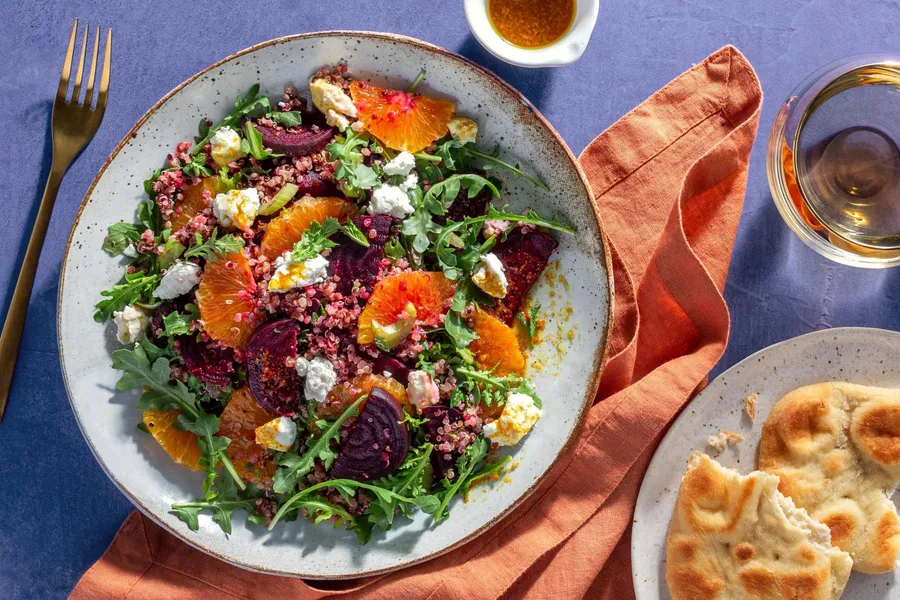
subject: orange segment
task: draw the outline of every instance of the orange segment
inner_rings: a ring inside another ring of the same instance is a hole
[[[217,189],[217,178],[204,178],[200,182],[186,186],[182,191],[183,198],[175,204],[177,210],[171,216],[170,222],[172,233],[176,232],[186,225],[189,221],[207,207],[203,193],[204,189],[209,191],[214,197]],[[180,212],[176,212],[180,207]]]
[[[176,463],[194,470],[203,470],[198,461],[202,454],[198,445],[198,440],[196,435],[190,432],[174,429],[174,423],[181,412],[177,408],[165,411],[144,411],[143,416],[143,423],[154,438]]]
[[[420,151],[436,140],[447,134],[449,123],[453,117],[455,106],[453,102],[435,99],[402,91],[384,89],[358,81],[352,81],[350,85],[351,96],[357,108],[359,118],[367,130],[390,148],[413,153]]]
[[[335,218],[342,222],[355,213],[355,206],[343,199],[335,197],[305,197],[282,211],[268,223],[260,247],[262,254],[271,261],[291,249],[313,222],[324,223],[325,219],[329,217]]]
[[[440,315],[444,314],[455,291],[454,283],[439,272],[430,272],[418,271],[390,275],[377,283],[359,319],[357,341],[361,344],[374,343],[373,320],[384,326],[393,325],[402,317],[408,304],[415,306],[416,324],[434,326],[440,324]]]
[[[361,396],[370,393],[373,387],[379,387],[391,393],[398,402],[406,409],[409,405],[406,389],[402,384],[395,379],[376,374],[369,374],[355,377],[348,385],[338,385],[330,391],[325,401],[316,408],[317,415],[328,418],[337,418],[355,401]],[[360,412],[365,404],[359,406]],[[412,414],[416,414],[413,409]]]
[[[242,252],[233,252],[224,257],[220,256],[207,262],[196,295],[196,301],[205,330],[211,338],[233,348],[242,349],[258,324],[251,314],[256,305],[255,296],[257,289],[248,260]]]
[[[478,311],[473,315],[472,326],[479,337],[471,342],[468,348],[473,352],[477,366],[482,370],[493,370],[496,375],[505,376],[513,373],[519,375],[523,374],[525,369],[525,359],[520,350],[514,330],[495,317],[485,312]]]
[[[259,406],[250,392],[248,387],[244,386],[234,391],[220,418],[219,436],[228,437],[231,441],[226,450],[240,476],[248,482],[260,483],[274,475],[275,465],[267,449],[256,443],[255,429],[279,416]]]

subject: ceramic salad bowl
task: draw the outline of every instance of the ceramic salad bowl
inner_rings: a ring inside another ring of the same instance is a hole
[[[106,474],[143,513],[196,548],[239,566],[259,571],[310,578],[351,578],[381,573],[420,562],[447,551],[486,531],[534,491],[574,438],[595,393],[603,363],[612,304],[609,258],[586,180],[575,159],[556,132],[526,99],[491,73],[447,51],[410,38],[366,32],[325,32],[280,38],[244,50],[194,75],[153,106],[116,148],[89,189],[73,228],[61,273],[58,326],[61,361],[69,398],[84,436]],[[499,481],[475,487],[465,504],[460,498],[451,518],[437,525],[423,512],[410,521],[400,517],[391,531],[376,534],[367,546],[342,528],[315,527],[301,518],[272,532],[245,524],[244,516],[236,517],[233,532],[228,537],[205,514],[194,532],[169,511],[172,504],[194,499],[203,474],[184,469],[170,461],[154,439],[134,427],[140,420],[135,393],[115,390],[120,374],[111,367],[110,351],[117,346],[114,326],[97,324],[92,317],[98,293],[120,279],[122,264],[101,251],[107,223],[133,220],[137,203],[145,198],[142,183],[177,143],[193,135],[200,117],[220,118],[229,111],[231,98],[258,82],[264,95],[278,97],[286,80],[302,88],[318,68],[346,60],[356,77],[382,85],[401,86],[424,69],[427,74],[419,89],[454,98],[459,113],[476,119],[481,127],[481,145],[506,147],[506,158],[542,178],[551,191],[540,190],[525,180],[496,172],[503,184],[501,202],[520,212],[531,206],[574,227],[575,236],[557,236],[560,245],[549,268],[531,292],[533,302],[543,304],[546,327],[542,341],[530,353],[528,374],[545,400],[543,417],[526,442],[511,449],[516,468]]]

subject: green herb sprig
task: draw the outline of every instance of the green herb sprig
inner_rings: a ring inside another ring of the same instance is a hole
[[[347,419],[358,414],[358,407],[367,396],[363,396],[357,400],[342,413],[340,417],[330,424],[323,420],[316,421],[322,433],[318,436],[311,437],[307,440],[305,449],[301,455],[289,452],[277,454],[275,462],[278,466],[273,479],[273,488],[276,493],[290,493],[295,490],[300,478],[308,473],[313,469],[316,459],[321,460],[327,470],[337,455],[331,447],[331,443],[339,438],[342,423]]]
[[[145,299],[149,300],[152,296],[153,291],[158,287],[161,276],[157,273],[148,274],[141,271],[136,271],[132,273],[126,273],[123,281],[112,288],[101,292],[101,296],[105,298],[96,304],[96,310],[93,316],[95,321],[102,323],[111,318],[113,313],[121,310],[126,306]]]
[[[463,379],[460,385],[468,392],[472,394],[476,401],[491,406],[505,404],[507,397],[512,393],[522,393],[531,397],[538,408],[542,408],[542,402],[536,390],[529,381],[517,375],[497,376],[491,372],[474,369],[459,365],[454,372]]]
[[[535,211],[531,210],[526,214],[522,215],[510,212],[504,207],[500,209],[490,206],[486,215],[467,218],[459,222],[451,222],[441,229],[434,242],[435,254],[445,276],[453,280],[458,279],[461,275],[463,270],[459,268],[459,257],[456,249],[452,248],[451,243],[452,235],[462,236],[474,226],[489,220],[507,221],[530,224],[574,235],[575,230],[562,224],[557,220],[546,220],[539,216]]]
[[[295,243],[291,252],[291,257],[294,262],[302,262],[318,256],[325,249],[334,247],[338,244],[328,238],[341,230],[341,226],[338,220],[332,217],[328,217],[322,224],[314,221],[302,235],[301,239]]]
[[[216,436],[220,422],[217,416],[205,413],[197,397],[182,381],[172,380],[170,362],[165,350],[157,347],[145,339],[132,349],[124,348],[112,352],[113,367],[124,372],[115,387],[120,390],[145,389],[136,406],[142,411],[178,409],[180,413],[177,422],[180,428],[196,434],[202,454],[201,463],[206,472],[204,488],[208,500],[215,497],[214,483],[217,477],[216,465],[220,463],[241,490],[246,488],[225,450],[230,442],[229,438]]]
[[[194,233],[194,244],[184,252],[183,257],[188,258],[199,257],[208,260],[213,260],[218,256],[226,256],[227,254],[240,251],[244,245],[244,240],[232,234],[228,234],[218,237],[218,228],[215,227],[209,238],[205,242],[199,233]]]
[[[195,139],[196,144],[191,151],[191,155],[196,155],[203,146],[208,143],[219,129],[226,127],[237,130],[243,118],[257,118],[271,111],[271,105],[268,98],[259,94],[260,85],[254,84],[247,92],[236,99],[233,110],[217,125],[210,127],[207,119],[201,120],[199,127],[199,134]]]

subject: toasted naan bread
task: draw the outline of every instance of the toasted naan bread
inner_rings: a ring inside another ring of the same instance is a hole
[[[894,503],[890,499],[900,479],[900,390],[869,387],[843,383],[829,382],[806,386],[791,392],[776,403],[763,426],[759,457],[759,468],[780,478],[779,490],[809,512],[812,517],[830,527],[833,543],[853,556],[854,570],[866,573],[884,573],[893,570],[900,550],[900,524]]]
[[[683,478],[667,540],[666,580],[673,600],[723,600],[753,598],[771,600],[834,600],[840,597],[851,572],[852,560],[847,553],[831,546],[828,528],[812,519],[778,491],[778,478],[758,471],[745,476],[724,467],[706,455],[697,453],[693,457]]]

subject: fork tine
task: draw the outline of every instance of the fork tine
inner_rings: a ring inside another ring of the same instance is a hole
[[[73,103],[78,104],[81,90],[83,71],[84,71],[84,62],[86,50],[87,40],[89,33],[89,26],[85,24],[80,57],[78,61],[75,82],[73,90],[72,101]]]
[[[85,95],[85,100],[84,105],[89,108],[91,107],[94,88],[95,77],[98,55],[99,48],[100,26],[97,26],[95,34],[95,41],[92,54],[92,59],[90,67]]]
[[[97,109],[101,110],[105,109],[107,100],[111,63],[112,28],[108,29],[105,47],[104,59],[98,96],[97,105]]]
[[[57,95],[58,99],[65,101],[69,80],[72,58],[73,58],[75,41],[78,25],[78,21],[76,17],[71,33],[67,51],[62,70],[60,81],[58,88]]]

